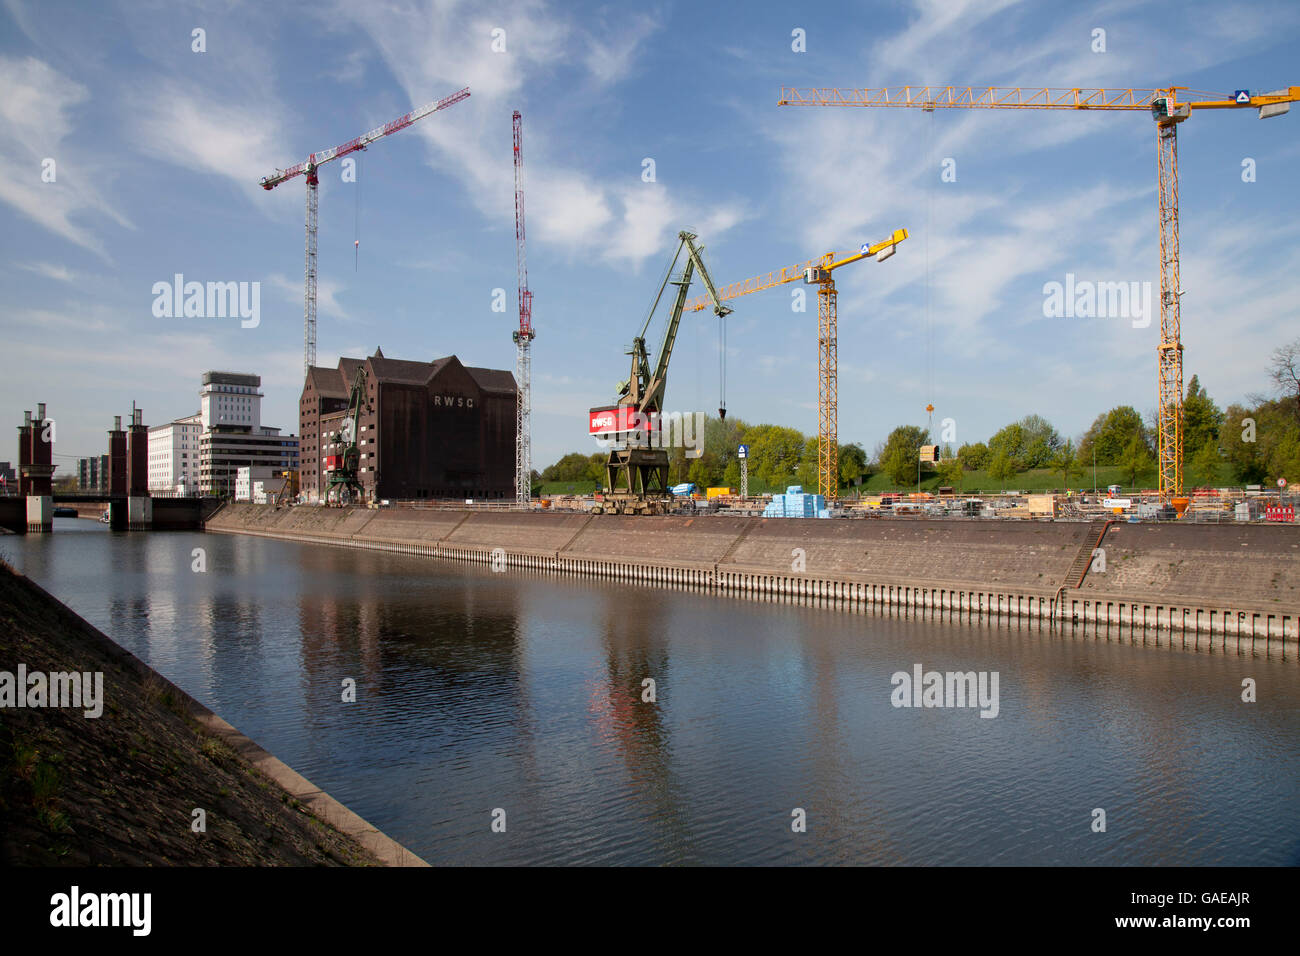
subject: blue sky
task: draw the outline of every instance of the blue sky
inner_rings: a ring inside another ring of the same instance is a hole
[[[0,275],[4,293],[1,403],[13,426],[41,400],[58,423],[59,463],[105,451],[105,430],[137,400],[151,425],[193,412],[203,370],[243,370],[263,376],[265,421],[296,432],[302,361],[303,180],[263,192],[259,178],[467,85],[472,97],[361,153],[358,190],[333,163],[322,171],[318,365],[373,352],[424,361],[454,352],[466,364],[513,369],[516,325],[511,110],[524,113],[530,285],[534,293],[534,457],[538,468],[570,450],[596,451],[585,433],[587,408],[610,401],[681,227],[699,232],[714,280],[726,283],[908,229],[912,236],[887,263],[864,262],[839,271],[840,439],[873,448],[897,424],[954,418],[959,442],[982,440],[1005,423],[1035,412],[1076,438],[1099,412],[1118,404],[1155,408],[1157,321],[1141,330],[1122,318],[1044,318],[1044,283],[1066,279],[1157,282],[1155,126],[1145,114],[777,108],[782,85],[868,87],[920,84],[1139,87],[1182,86],[1223,93],[1300,85],[1300,8],[1291,3],[1165,3],[905,2],[824,4],[807,13],[785,4],[338,3],[4,2],[0,9]],[[1196,112],[1180,129],[1184,361],[1222,406],[1263,390],[1269,351],[1297,335],[1300,110],[1262,123],[1249,111]],[[728,322],[727,403],[731,416],[817,430],[816,310],[794,313],[788,287],[737,299]],[[152,286],[180,272],[189,280],[261,282],[261,322],[154,317]],[[668,380],[669,409],[715,409],[718,390],[717,322],[706,311],[685,320]],[[493,289],[507,289],[508,311],[492,312]],[[193,29],[206,31],[206,53],[192,52]],[[42,182],[43,159],[55,159],[56,182]],[[956,181],[941,182],[943,160],[955,160]],[[506,53],[492,51],[493,29],[504,29]],[[1256,181],[1242,182],[1243,159],[1255,160]],[[655,160],[655,183],[643,182],[643,159]],[[805,31],[806,52],[792,50],[793,30]],[[1097,28],[1105,30],[1106,52],[1092,50]]]

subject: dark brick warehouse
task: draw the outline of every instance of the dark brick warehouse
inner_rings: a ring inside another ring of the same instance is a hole
[[[309,501],[325,495],[332,456],[343,454],[342,445],[329,439],[348,415],[349,399],[358,368],[365,366],[366,394],[359,419],[358,448],[360,455],[359,477],[367,499],[497,499],[513,497],[517,387],[511,371],[466,367],[454,355],[428,362],[389,359],[379,350],[366,359],[340,358],[338,368],[310,367],[300,399],[301,488]]]

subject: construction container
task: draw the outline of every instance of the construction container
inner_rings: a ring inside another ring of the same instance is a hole
[[[1030,513],[1033,517],[1048,517],[1053,518],[1058,516],[1058,503],[1055,495],[1044,494],[1042,495],[1029,495],[1027,499],[1027,506]]]

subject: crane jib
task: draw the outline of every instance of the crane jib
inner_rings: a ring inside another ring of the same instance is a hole
[[[308,160],[264,178],[259,183],[268,190],[306,171],[309,166],[319,166],[367,147],[372,142],[413,125],[417,120],[458,102],[470,96],[469,88],[465,88],[441,100],[416,109],[380,127],[374,129],[339,146],[311,154]]]

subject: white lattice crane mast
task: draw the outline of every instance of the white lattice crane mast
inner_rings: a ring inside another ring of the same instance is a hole
[[[267,191],[299,175],[304,175],[307,187],[305,227],[306,237],[304,311],[304,377],[315,362],[316,346],[318,181],[317,170],[326,163],[364,149],[379,139],[406,128],[423,118],[469,97],[469,89],[465,88],[449,96],[418,108],[339,146],[312,154],[302,162],[263,178],[259,183]]]
[[[527,507],[531,499],[531,363],[530,346],[535,334],[531,321],[532,295],[528,288],[525,246],[525,223],[522,154],[522,132],[520,111],[513,111],[513,155],[515,186],[515,202],[519,328],[512,334],[517,347],[517,390],[516,465],[515,488],[517,504]]]

